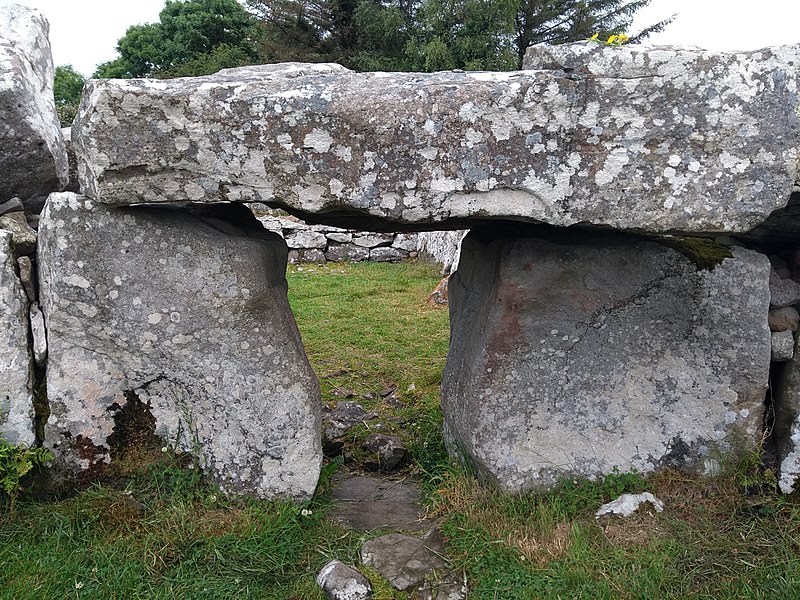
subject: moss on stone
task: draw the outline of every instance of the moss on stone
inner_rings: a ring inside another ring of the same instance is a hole
[[[711,238],[695,237],[664,236],[651,239],[675,250],[686,256],[699,270],[707,270],[711,271],[726,258],[732,258],[733,254],[730,247],[716,242]]]

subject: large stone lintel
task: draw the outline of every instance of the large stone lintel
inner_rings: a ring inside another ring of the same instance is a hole
[[[173,80],[100,80],[89,83],[73,131],[83,191],[100,202],[116,205],[168,202],[266,201],[319,222],[359,227],[407,229],[464,228],[473,220],[509,219],[563,226],[578,225],[655,232],[747,232],[786,204],[798,181],[798,46],[723,54],[687,49],[646,47],[611,48],[594,45],[587,60],[585,49],[549,48],[531,70],[515,72],[355,73],[336,65],[287,64],[224,70],[212,76]]]

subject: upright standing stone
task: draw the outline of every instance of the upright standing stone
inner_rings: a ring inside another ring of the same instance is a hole
[[[42,307],[46,316],[49,350],[47,378],[51,415],[45,430],[46,444],[56,452],[57,466],[90,479],[115,453],[113,433],[121,431],[128,411],[149,412],[162,443],[198,454],[202,464],[224,489],[266,497],[308,498],[314,491],[321,462],[319,386],[306,358],[288,303],[285,275],[287,248],[281,237],[264,230],[247,209],[241,206],[235,223],[176,209],[109,208],[72,193],[51,194],[40,223],[39,267]]]
[[[27,206],[30,200],[60,189],[68,182],[68,163],[54,102],[53,89],[54,70],[49,39],[49,24],[38,11],[14,4],[0,8],[0,202],[18,195]]]
[[[1,334],[0,339],[0,437],[10,443],[32,445],[35,440],[34,433],[32,391],[32,363],[28,332],[28,299],[15,271],[15,261],[11,248],[11,234],[0,229],[0,330]]]
[[[787,362],[775,389],[773,396],[775,418],[773,435],[780,465],[779,472],[779,487],[783,493],[790,494],[796,490],[800,481],[800,336],[794,346],[793,358]]]
[[[754,448],[760,438],[764,399],[770,362],[770,333],[767,325],[769,263],[765,256],[738,247],[712,270],[701,270],[675,249],[621,234],[564,233],[552,238],[483,239],[473,232],[464,241],[460,266],[450,283],[451,344],[441,390],[446,438],[452,450],[502,488],[513,491],[550,487],[563,477],[597,477],[614,470],[648,472],[663,466],[709,469],[728,448]]]

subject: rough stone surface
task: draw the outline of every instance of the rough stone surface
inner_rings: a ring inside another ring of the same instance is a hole
[[[0,204],[0,215],[4,215],[8,213],[15,212],[24,212],[24,207],[20,199],[15,197]]]
[[[800,313],[792,306],[780,308],[774,308],[769,311],[768,321],[770,330],[774,332],[791,331],[797,331],[800,324]]]
[[[468,597],[468,584],[465,576],[463,572],[451,572],[433,581],[425,582],[414,590],[409,598],[412,600],[466,600]]]
[[[302,230],[286,236],[286,243],[289,248],[298,249],[309,249],[314,248],[319,249],[323,249],[327,247],[327,238],[323,234],[311,231],[302,231]]]
[[[367,600],[372,598],[372,592],[371,585],[368,579],[358,571],[337,560],[332,560],[321,569],[316,580],[319,585],[330,600]]]
[[[371,531],[376,529],[393,530],[428,530],[431,524],[424,519],[421,504],[421,490],[417,483],[407,479],[394,480],[383,477],[367,476],[341,477],[337,475],[331,495],[335,505],[332,511],[332,518],[342,526],[360,531]]]
[[[779,487],[783,493],[789,494],[796,490],[800,481],[800,340],[795,345],[793,359],[786,364],[781,381],[779,381],[773,394],[773,405],[775,417],[773,434],[780,464],[779,475]]]
[[[266,497],[308,498],[315,489],[321,461],[319,385],[307,361],[286,297],[285,264],[287,249],[280,237],[265,231],[243,206],[235,221],[181,210],[106,207],[71,193],[51,194],[42,217],[38,263],[42,306],[46,316],[49,347],[47,382],[51,411],[45,432],[47,445],[53,449],[62,468],[88,477],[113,454],[110,439],[117,419],[123,419],[128,408],[146,410],[155,420],[155,433],[166,443],[200,455],[201,465],[226,490]]]
[[[323,435],[326,440],[332,441],[343,436],[359,424],[364,423],[377,417],[377,413],[369,413],[364,409],[362,405],[354,401],[341,401],[336,403],[335,407],[331,408],[327,406],[323,406]]]
[[[421,538],[400,534],[389,534],[369,541],[364,544],[361,551],[362,563],[375,569],[396,589],[403,591],[419,583],[438,570],[442,570],[448,568],[448,563],[442,556],[444,552],[444,543],[440,535],[435,529]]]
[[[358,247],[350,244],[344,245],[330,244],[326,253],[327,260],[334,262],[361,262],[369,259],[370,253],[369,249]]]
[[[14,252],[17,256],[24,255],[30,255],[36,253],[37,232],[29,226],[24,213],[20,212],[13,212],[0,217],[0,229],[12,233],[12,245]]]
[[[371,453],[371,457],[364,462],[364,468],[370,471],[376,471],[389,472],[397,469],[403,466],[408,458],[408,450],[400,439],[396,436],[380,434],[370,434],[366,439],[362,445],[364,449]]]
[[[468,234],[466,230],[450,231],[420,232],[417,237],[417,250],[421,256],[425,257],[435,262],[442,264],[442,275],[448,275],[457,270],[460,254],[461,245],[463,238]]]
[[[28,329],[28,300],[15,271],[15,261],[11,248],[11,235],[7,232],[0,230],[0,331],[4,333],[0,337],[0,437],[12,444],[23,444],[32,445],[35,441],[33,419],[32,384],[32,362],[29,348]]]
[[[20,256],[17,261],[19,270],[19,278],[27,297],[30,302],[35,302],[37,299],[36,291],[33,278],[33,266],[30,257],[26,256]]]
[[[772,269],[769,282],[771,298],[770,303],[772,307],[780,308],[789,306],[800,303],[800,283],[790,279],[783,279]]]
[[[96,80],[89,84],[72,131],[82,188],[88,195],[110,204],[241,201],[268,202],[318,222],[370,229],[447,230],[486,219],[514,219],[563,226],[581,224],[656,232],[740,232],[749,230],[786,205],[798,178],[798,45],[723,55],[699,50],[641,46],[610,48],[596,45],[548,48],[528,56],[528,70],[515,72],[354,73],[336,65],[290,63],[224,70],[212,76],[169,80]],[[564,62],[580,67],[564,71]]]
[[[53,96],[54,69],[49,38],[49,24],[39,11],[14,4],[0,7],[0,171],[2,178],[0,189],[0,202],[16,196],[27,204],[28,199],[61,189],[68,181],[68,164]]]
[[[394,247],[378,247],[370,250],[369,255],[369,260],[377,262],[397,262],[405,259],[409,257],[408,252]]]
[[[775,362],[784,362],[792,359],[794,347],[794,338],[791,331],[784,331],[780,332],[772,332],[771,339],[771,360]]]
[[[623,494],[616,499],[608,503],[602,505],[595,514],[596,518],[613,515],[618,515],[624,517],[628,517],[634,513],[645,503],[649,503],[658,512],[663,512],[664,506],[663,502],[657,498],[650,492],[646,492],[638,494]]]
[[[29,316],[32,339],[32,348],[34,361],[38,367],[44,368],[46,364],[47,354],[47,346],[46,329],[43,314],[39,307],[38,303],[34,301],[30,306]]]
[[[68,183],[64,190],[67,191],[78,193],[80,192],[80,187],[77,170],[77,161],[71,139],[71,127],[67,127],[61,129],[63,139],[68,160]]]
[[[711,271],[699,270],[683,254],[659,244],[618,234],[557,233],[537,230],[538,236],[497,239],[472,233],[464,241],[460,269],[450,278],[451,343],[441,389],[446,439],[451,450],[504,490],[547,488],[566,476],[596,477],[618,469],[645,473],[663,466],[705,470],[717,452],[754,447],[761,434],[764,397],[770,364],[770,333],[767,325],[769,263],[764,255],[738,248]]]
[[[394,240],[394,236],[390,234],[381,234],[378,233],[374,234],[365,234],[355,235],[353,238],[352,243],[358,246],[372,249],[381,246],[388,246],[392,244]]]

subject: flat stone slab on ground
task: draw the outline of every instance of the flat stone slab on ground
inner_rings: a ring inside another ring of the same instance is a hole
[[[336,475],[332,495],[335,505],[331,515],[337,522],[346,527],[360,531],[370,531],[376,529],[417,531],[429,529],[430,523],[422,519],[422,511],[420,503],[421,489],[416,483],[410,480],[394,480],[378,477]]]
[[[361,558],[364,565],[374,568],[397,590],[405,590],[423,581],[437,571],[447,570],[449,562],[442,557],[445,550],[444,541],[438,531],[434,529],[421,538],[395,533],[379,537],[364,543],[361,552]]]

